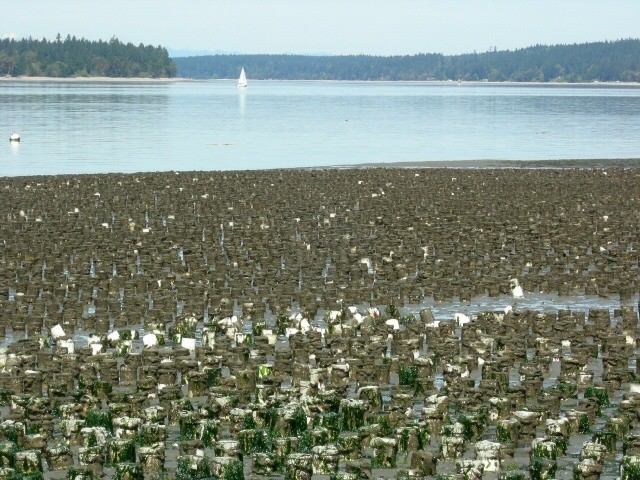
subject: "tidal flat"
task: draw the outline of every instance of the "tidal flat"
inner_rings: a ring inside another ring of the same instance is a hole
[[[534,165],[463,167],[366,168],[5,177],[0,180],[0,478],[297,478],[534,478],[638,478],[640,467],[640,388],[637,363],[640,218],[640,169],[635,160]]]

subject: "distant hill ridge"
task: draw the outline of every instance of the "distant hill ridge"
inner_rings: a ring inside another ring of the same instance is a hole
[[[179,77],[202,79],[228,79],[237,77],[243,66],[251,79],[310,80],[388,80],[411,81],[438,80],[542,82],[640,82],[640,39],[623,39],[623,40],[552,46],[538,45],[517,50],[491,51],[458,55],[424,54],[396,56],[349,55],[339,56],[283,55],[260,54],[254,55],[213,55],[173,58]]]

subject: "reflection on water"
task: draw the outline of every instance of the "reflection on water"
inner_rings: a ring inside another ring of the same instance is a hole
[[[424,308],[431,308],[435,318],[439,320],[453,320],[455,313],[463,313],[467,315],[474,315],[481,312],[494,311],[502,311],[509,306],[515,310],[551,311],[568,310],[586,312],[590,309],[608,309],[612,315],[613,310],[625,306],[637,307],[639,300],[638,295],[623,303],[616,297],[602,298],[604,297],[584,295],[565,297],[556,294],[534,293],[525,293],[524,298],[514,299],[505,295],[494,297],[485,296],[476,298],[468,302],[436,302],[428,299],[418,305],[413,305],[406,308],[410,313],[417,313]]]
[[[144,94],[140,93],[136,95],[116,93],[86,93],[69,91],[65,93],[7,94],[2,96],[3,103],[9,105],[14,104],[18,107],[22,107],[34,105],[41,107],[44,105],[62,108],[66,108],[70,110],[82,110],[84,105],[116,105],[120,104],[139,105],[139,106],[165,104],[169,101],[168,95],[164,94]]]
[[[13,155],[17,155],[19,153],[20,143],[21,142],[10,142],[11,151]]]
[[[604,158],[637,158],[640,150],[640,88],[611,88],[474,85],[457,86],[427,83],[359,82],[253,82],[249,89],[238,89],[233,81],[158,83],[104,83],[0,82],[0,136],[19,131],[27,144],[15,153],[18,162],[0,162],[0,175],[18,175],[187,170],[234,170],[446,160],[506,159],[513,160]],[[210,149],[211,145],[234,145],[238,148]]]
[[[245,114],[246,98],[245,89],[238,89],[239,93],[238,92],[239,104],[239,111],[241,116],[244,116]]]

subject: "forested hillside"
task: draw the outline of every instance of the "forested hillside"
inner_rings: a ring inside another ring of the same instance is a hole
[[[512,51],[496,51],[450,56],[438,54],[424,54],[386,57],[362,55],[346,56],[260,55],[218,55],[174,58],[178,76],[194,78],[236,78],[243,66],[251,79],[357,80],[429,80],[575,82],[611,81],[640,82],[640,39],[628,39],[620,41],[548,46],[539,45]]]
[[[169,57],[166,49],[159,46],[125,44],[114,38],[109,41],[91,41],[68,36],[63,40],[59,34],[55,41],[27,39],[14,40],[10,39],[0,40],[0,76],[91,77],[147,77],[151,78],[174,77],[176,73],[176,66]]]

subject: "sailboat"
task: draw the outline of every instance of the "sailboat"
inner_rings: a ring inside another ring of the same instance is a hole
[[[243,67],[241,70],[241,72],[237,82],[237,87],[247,87],[247,81],[245,71]]]

